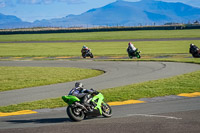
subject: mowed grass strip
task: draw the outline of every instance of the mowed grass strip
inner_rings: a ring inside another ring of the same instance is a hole
[[[0,112],[6,113],[10,112],[14,112],[24,110],[33,110],[38,109],[49,108],[53,108],[62,107],[66,106],[66,103],[60,98],[53,98],[55,99],[50,99],[40,100],[32,102],[28,102],[24,103],[11,105],[7,106],[0,106]]]
[[[184,58],[182,57],[178,57],[174,56],[174,57],[157,58],[148,58],[150,57],[138,59],[137,60],[131,59],[107,59],[103,61],[151,61],[166,62],[176,62],[189,63],[200,64],[200,59],[196,58],[188,57],[190,58],[186,57]]]
[[[85,45],[92,49],[92,53],[96,56],[127,56],[127,54],[126,50],[128,46],[128,42],[85,42],[83,43],[17,43],[19,44],[11,43],[0,43],[0,57],[49,57],[70,56],[81,56],[81,52],[80,52],[83,45]],[[200,40],[192,40],[188,41],[151,41],[133,42],[138,49],[143,52],[140,54],[152,54],[150,55],[157,54],[189,54],[189,47],[191,43],[193,43],[199,47],[200,47]]]
[[[106,40],[125,39],[136,39],[163,38],[193,38],[200,37],[200,29],[195,29],[191,30],[144,30],[126,31],[122,31],[102,32],[87,32],[67,33],[61,33],[41,34],[24,34],[6,35],[0,35],[0,41],[53,41],[72,40]]]
[[[76,68],[52,67],[0,67],[0,92],[2,91],[6,91],[11,90],[24,88],[38,86],[47,85],[51,84],[67,82],[83,79],[96,76],[104,73],[101,71],[88,69]]]
[[[151,81],[129,85],[125,86],[107,89],[101,91],[104,95],[106,97],[106,101],[112,102],[113,101],[122,101],[131,99],[150,98],[154,97],[172,95],[176,95],[182,93],[200,92],[200,81],[199,83],[200,76],[200,71],[195,71],[197,72],[194,72],[177,76],[169,78]]]
[[[145,82],[143,83],[139,83],[125,86],[113,88],[103,90],[99,91],[102,92],[105,98],[105,101],[108,102],[119,101],[123,101],[133,99],[138,100],[136,99],[144,98],[148,98],[161,96],[172,95],[176,95],[181,93],[185,93],[200,92],[200,81],[199,83],[200,75],[200,71],[190,73],[186,74],[164,79]],[[23,110],[32,110],[46,108],[54,108],[67,106],[65,102],[59,97],[60,98],[48,99],[38,101],[23,103],[15,105],[4,106],[0,107],[0,112],[13,112]],[[62,94],[65,95],[67,94]]]

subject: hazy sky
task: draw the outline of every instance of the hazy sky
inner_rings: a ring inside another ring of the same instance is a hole
[[[24,21],[27,21],[32,22],[36,20],[58,18],[64,17],[70,14],[72,14],[77,15],[87,11],[87,10],[104,6],[112,2],[117,1],[115,0],[0,0],[0,13],[8,15],[14,15],[20,18]],[[176,2],[181,2],[195,6],[200,8],[200,0],[161,0],[159,1]],[[132,1],[130,2],[141,1],[139,0],[123,0],[126,1]]]

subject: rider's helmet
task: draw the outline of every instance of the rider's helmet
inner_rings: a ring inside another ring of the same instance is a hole
[[[76,82],[75,85],[75,87],[78,87],[83,88],[83,84],[80,82]]]
[[[128,46],[134,45],[130,42],[129,41]]]
[[[84,49],[88,48],[84,45],[83,48]]]
[[[194,44],[190,44],[191,47],[195,45]]]

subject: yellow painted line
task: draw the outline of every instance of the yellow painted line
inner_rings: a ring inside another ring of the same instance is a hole
[[[15,59],[20,59],[24,57],[11,57]]]
[[[117,58],[115,59],[119,58],[123,58],[123,56],[111,56],[107,58],[112,58],[110,59],[114,58],[113,59]]]
[[[22,110],[24,111],[20,111],[8,113],[4,113],[0,112],[0,117],[8,116],[19,115],[31,114],[38,113],[38,112],[30,110]],[[130,104],[145,103],[146,103],[145,101],[135,100],[126,100],[128,101],[114,102],[109,102],[107,103],[111,106],[123,105]],[[192,93],[184,93],[178,94],[178,96],[189,97],[196,97],[200,96],[200,92],[196,92]]]
[[[9,116],[20,115],[31,114],[38,113],[36,111],[28,110],[22,110],[24,111],[20,111],[8,113],[4,113],[0,112],[0,117]]]
[[[200,96],[200,92],[196,92],[192,93],[182,93],[177,96],[190,97],[196,97]]]
[[[109,102],[108,104],[111,106],[123,105],[128,104],[132,104],[141,103],[145,103],[145,101],[133,100],[126,100],[128,101],[116,102]]]
[[[73,58],[70,56],[64,56],[62,57],[55,57],[59,59],[62,58]]]
[[[35,59],[41,59],[46,57],[32,57]]]

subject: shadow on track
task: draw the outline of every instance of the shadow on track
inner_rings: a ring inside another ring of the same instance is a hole
[[[37,119],[23,120],[9,120],[5,122],[16,123],[45,123],[43,124],[48,123],[61,123],[66,122],[70,122],[72,121],[68,118],[48,118],[44,119]]]

